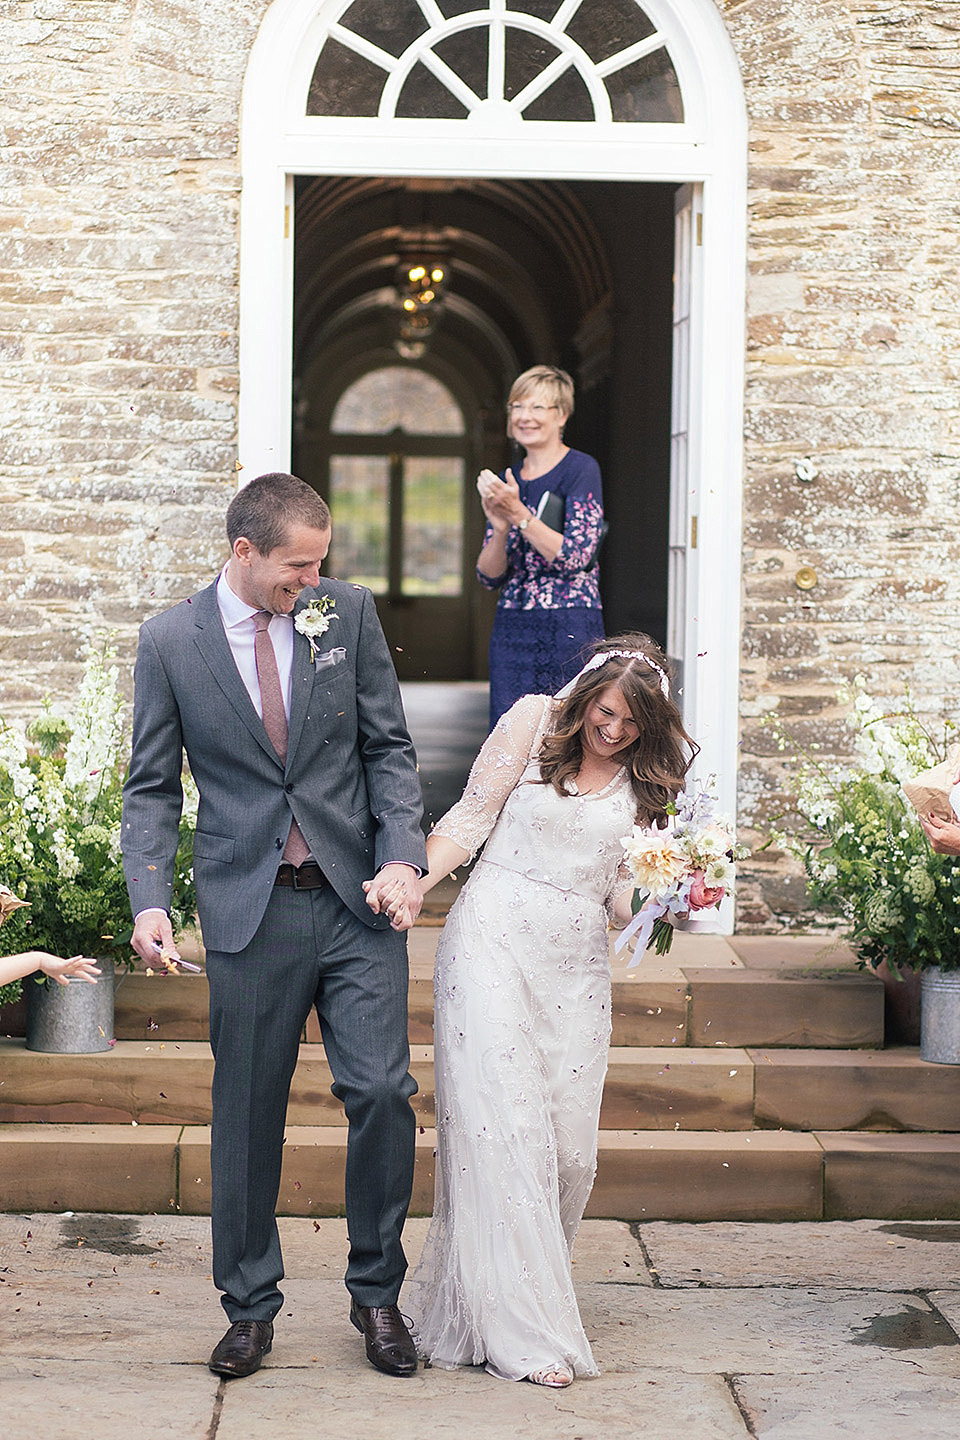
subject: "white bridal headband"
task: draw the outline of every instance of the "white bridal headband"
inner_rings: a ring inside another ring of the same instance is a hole
[[[597,653],[583,666],[576,676],[556,693],[556,699],[567,699],[581,678],[586,674],[599,668],[611,658],[616,657],[640,660],[658,675],[660,688],[665,698],[670,699],[669,682],[666,672],[648,656],[642,652],[616,649]]]

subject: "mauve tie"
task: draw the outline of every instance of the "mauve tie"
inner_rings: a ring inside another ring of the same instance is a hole
[[[286,762],[288,735],[288,727],[274,648],[268,629],[272,616],[271,612],[263,610],[254,614],[255,632],[255,658],[261,697],[263,723],[268,736],[282,762]],[[283,854],[283,859],[298,867],[310,853],[297,821],[293,818]]]

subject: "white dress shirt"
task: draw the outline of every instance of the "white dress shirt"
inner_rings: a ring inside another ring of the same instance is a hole
[[[217,582],[217,600],[227,640],[236,665],[258,715],[262,718],[262,703],[255,656],[255,627],[253,617],[259,612],[238,597],[229,584],[226,565]],[[294,640],[292,615],[274,614],[267,629],[274,648],[285,711],[289,723]]]

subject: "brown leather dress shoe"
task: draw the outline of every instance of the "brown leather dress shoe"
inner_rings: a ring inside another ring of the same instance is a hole
[[[250,1375],[259,1369],[263,1358],[272,1349],[273,1325],[270,1321],[245,1320],[232,1324],[213,1351],[208,1364],[211,1371],[230,1378],[238,1378]]]
[[[412,1376],[417,1373],[418,1359],[412,1337],[404,1322],[396,1305],[377,1307],[363,1307],[351,1300],[350,1321],[364,1336],[366,1356],[372,1365],[386,1374],[402,1377]]]

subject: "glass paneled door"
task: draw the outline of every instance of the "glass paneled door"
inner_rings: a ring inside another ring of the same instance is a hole
[[[388,366],[368,373],[350,386],[337,403],[331,421],[328,494],[333,516],[333,538],[327,570],[336,577],[368,586],[376,596],[378,611],[401,679],[461,679],[472,675],[469,599],[465,572],[466,462],[463,414],[448,390],[426,372],[404,366]]]

